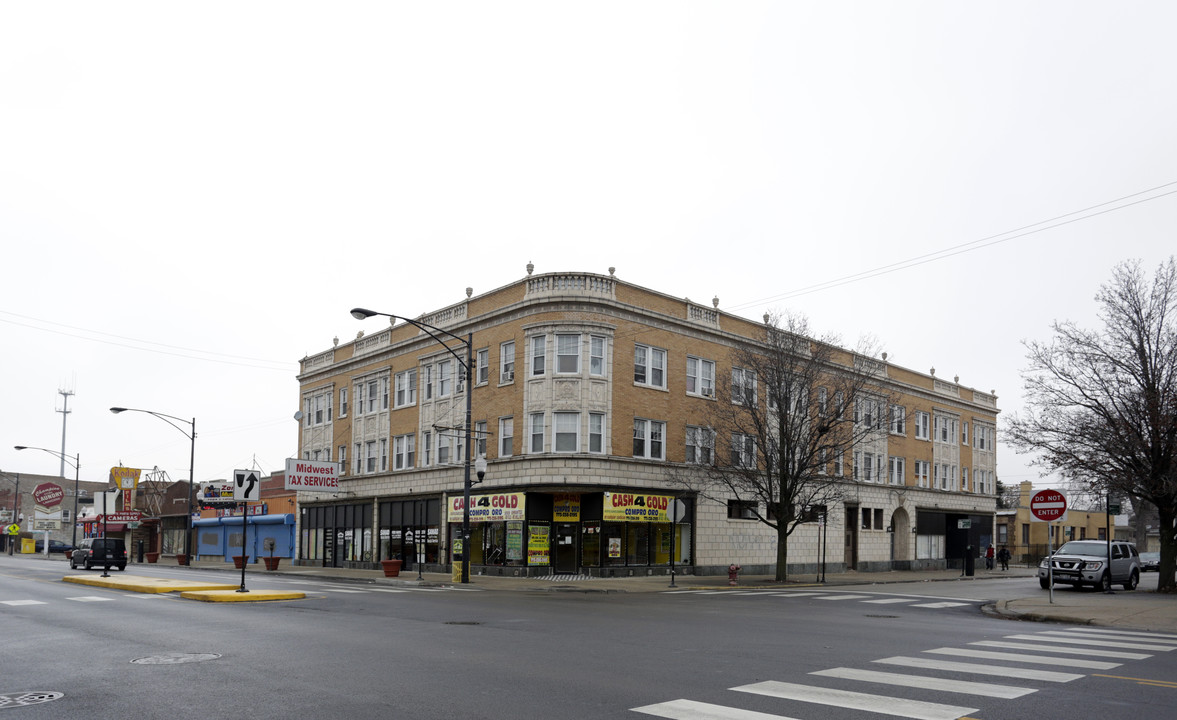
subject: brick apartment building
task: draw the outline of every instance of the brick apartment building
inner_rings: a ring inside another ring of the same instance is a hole
[[[301,360],[299,457],[340,463],[340,490],[332,494],[299,492],[298,563],[376,568],[380,559],[402,558],[408,570],[421,561],[432,569],[444,569],[459,551],[463,485],[466,393],[471,392],[473,455],[487,460],[485,478],[472,492],[471,572],[513,575],[576,573],[609,576],[666,573],[671,560],[686,573],[715,574],[738,562],[746,572],[771,572],[776,558],[776,534],[736,504],[685,492],[669,480],[670,472],[688,473],[712,453],[701,453],[695,433],[711,403],[732,402],[720,390],[732,372],[733,347],[763,334],[763,325],[719,310],[717,300],[705,305],[621,281],[611,273],[532,274],[477,297],[469,288],[463,302],[414,319],[464,339],[471,334],[473,385],[467,389],[459,359],[413,324],[365,322],[356,338]],[[996,396],[887,363],[884,355],[878,371],[893,404],[871,449],[877,472],[846,473],[843,505],[829,509],[827,524],[805,524],[790,538],[789,572],[814,571],[823,560],[830,571],[944,567],[994,540]],[[673,530],[663,506],[672,495],[685,501],[687,512]],[[380,311],[406,315],[414,310],[402,299]],[[726,454],[725,439],[716,438],[710,451]],[[450,340],[458,356],[466,358],[466,347]],[[635,512],[634,500],[653,509]]]

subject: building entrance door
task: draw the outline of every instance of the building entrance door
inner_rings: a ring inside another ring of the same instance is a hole
[[[577,547],[577,523],[561,523],[556,526],[555,571],[561,573],[575,573],[578,568],[577,560],[578,556]]]
[[[845,539],[845,547],[844,562],[847,570],[856,570],[858,556],[857,552],[858,540],[858,507],[846,507],[846,514]]]

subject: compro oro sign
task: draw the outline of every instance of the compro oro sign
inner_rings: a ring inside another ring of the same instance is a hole
[[[1065,520],[1067,515],[1067,498],[1060,492],[1052,489],[1048,489],[1037,492],[1032,496],[1030,504],[1030,512],[1032,520],[1050,522]]]
[[[339,488],[339,463],[333,462],[314,461],[293,459],[286,459],[285,490],[291,490],[309,492],[337,492]]]

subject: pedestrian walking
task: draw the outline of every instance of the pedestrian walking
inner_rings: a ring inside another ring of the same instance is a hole
[[[1003,545],[997,553],[997,558],[1001,565],[1001,569],[1004,571],[1008,571],[1011,554],[1007,547]]]
[[[988,545],[986,552],[986,570],[994,570],[994,565],[995,551],[993,545]]]

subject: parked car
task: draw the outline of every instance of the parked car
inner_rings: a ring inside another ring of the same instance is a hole
[[[124,540],[120,538],[86,538],[70,554],[70,569],[75,569],[80,565],[90,571],[94,566],[107,567],[116,567],[121,571],[125,570],[128,559],[127,551]]]
[[[1104,590],[1110,590],[1113,583],[1122,584],[1125,590],[1134,590],[1139,582],[1141,567],[1140,558],[1134,543],[1113,540],[1111,548],[1111,568],[1108,567],[1108,542],[1096,540],[1073,540],[1062,545],[1053,555],[1043,559],[1039,564],[1037,573],[1041,587],[1047,590],[1052,576],[1055,584],[1070,584],[1081,590],[1085,584]]]
[[[1141,571],[1146,572],[1150,571],[1157,572],[1159,571],[1159,564],[1160,552],[1146,552],[1140,554]]]
[[[66,553],[71,552],[74,548],[74,546],[68,543],[50,538],[49,543],[49,553]],[[35,543],[35,552],[40,553],[43,551],[44,544],[43,540],[37,540]]]

